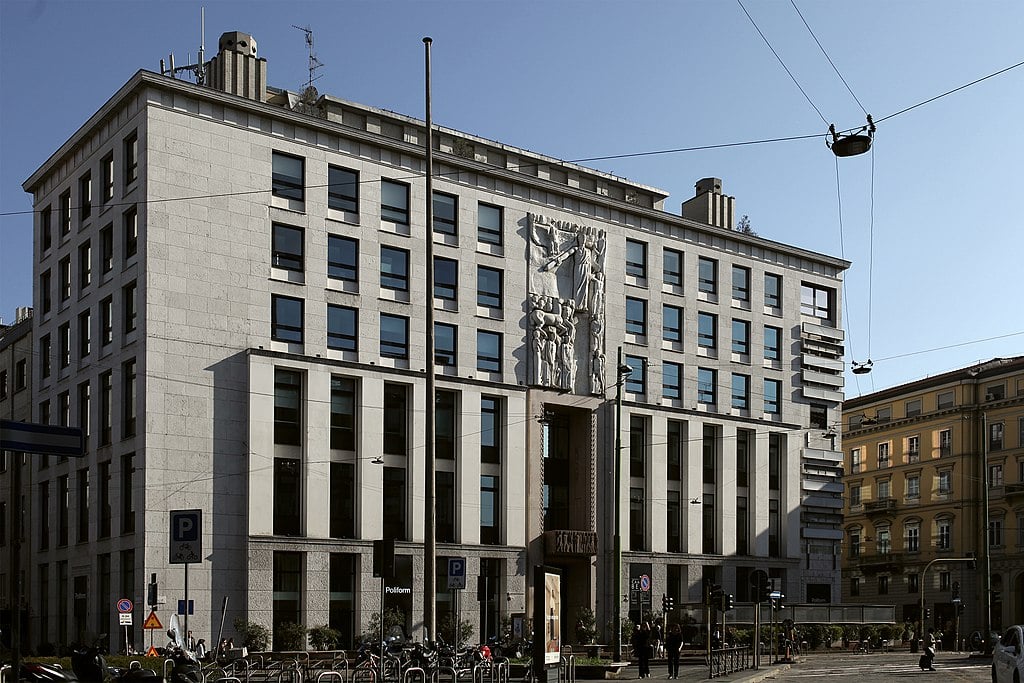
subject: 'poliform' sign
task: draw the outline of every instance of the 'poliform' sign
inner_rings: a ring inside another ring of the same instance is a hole
[[[396,586],[386,586],[384,591],[388,594],[396,594],[411,595],[412,589],[408,587]]]

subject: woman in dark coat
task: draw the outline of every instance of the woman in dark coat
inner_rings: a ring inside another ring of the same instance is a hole
[[[651,655],[650,634],[651,633],[649,623],[643,622],[635,632],[632,638],[632,644],[634,655],[638,661],[638,678],[650,678],[650,659]]]
[[[668,661],[668,678],[673,679],[678,678],[680,658],[680,652],[683,640],[680,624],[674,623],[669,626],[664,642],[665,650]]]

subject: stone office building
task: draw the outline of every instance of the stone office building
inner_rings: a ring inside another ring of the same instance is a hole
[[[372,576],[372,542],[396,539],[396,584],[413,589],[385,597],[405,614],[407,630],[422,636],[426,307],[433,306],[436,368],[435,425],[438,622],[454,608],[446,583],[447,557],[466,557],[470,589],[486,576],[483,600],[464,590],[461,616],[491,634],[502,618],[528,612],[533,565],[546,564],[563,570],[563,635],[570,639],[579,607],[593,607],[602,626],[642,573],[679,604],[699,602],[705,578],[724,584],[743,601],[751,569],[767,568],[792,600],[838,601],[837,551],[841,532],[838,446],[824,434],[838,420],[842,389],[841,277],[847,262],[733,230],[733,202],[716,178],[702,180],[679,214],[665,210],[667,195],[654,188],[454,130],[434,130],[433,234],[425,234],[425,125],[420,120],[308,91],[298,94],[270,88],[251,36],[229,32],[198,84],[140,70],[24,183],[36,207],[36,419],[86,427],[88,458],[46,462],[32,470],[31,641],[70,641],[83,631],[117,632],[111,607],[118,596],[144,603],[146,582],[156,572],[167,607],[183,596],[184,565],[170,563],[168,511],[199,508],[203,512],[202,561],[190,566],[191,629],[210,636],[228,597],[228,625],[238,615],[271,627],[284,622],[336,626],[350,645],[380,605],[381,583]],[[615,504],[621,509],[622,586],[612,586]],[[433,292],[426,288],[426,239],[435,252]],[[617,412],[620,416],[622,477],[614,482]],[[72,596],[84,596],[72,619],[64,619]]]

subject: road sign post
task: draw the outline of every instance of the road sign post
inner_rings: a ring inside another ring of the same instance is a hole
[[[202,512],[199,508],[189,510],[170,510],[170,542],[169,563],[174,564],[185,564],[184,577],[184,596],[187,604],[189,595],[188,586],[188,567],[190,563],[197,563],[201,561],[202,553]],[[186,610],[184,621],[184,637],[187,642],[188,626],[188,615]]]

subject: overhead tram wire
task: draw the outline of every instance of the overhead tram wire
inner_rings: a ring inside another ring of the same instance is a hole
[[[843,212],[839,165],[839,157],[835,157],[838,216],[840,248],[840,257],[846,260],[845,248]],[[849,313],[850,309],[846,278],[844,277],[842,282],[843,298],[843,305],[846,312],[845,320],[849,321],[850,317]],[[846,335],[849,341],[849,346],[851,361],[855,356],[854,345],[852,335],[848,325],[846,331]],[[854,379],[857,385],[858,393],[862,392],[859,385],[859,376],[854,375]]]
[[[865,115],[869,114],[868,113],[849,85],[845,78],[841,74],[833,61],[811,28],[800,10],[797,6],[795,0],[790,0],[790,2],[810,34],[829,63],[835,72]]]

